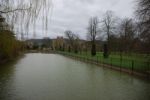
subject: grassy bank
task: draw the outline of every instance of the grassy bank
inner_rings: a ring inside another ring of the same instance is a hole
[[[4,63],[8,61],[12,60],[18,56],[19,54],[20,56],[20,54],[23,50],[23,42],[20,41],[16,39],[13,32],[11,31],[5,30],[1,30],[0,33],[0,63]]]
[[[149,58],[144,57],[146,56],[140,55],[134,55],[136,54],[129,55],[123,54],[121,57],[120,55],[116,53],[112,53],[109,57],[110,58],[105,58],[104,59],[103,54],[102,52],[98,52],[96,56],[91,56],[90,53],[83,52],[81,53],[76,54],[74,53],[64,52],[60,51],[58,52],[66,55],[68,55],[78,57],[83,59],[87,59],[95,62],[107,64],[117,67],[127,69],[136,71],[144,73],[148,73],[146,72],[150,71],[150,63],[148,59]]]

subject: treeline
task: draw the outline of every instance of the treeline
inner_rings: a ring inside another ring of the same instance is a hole
[[[14,32],[12,31],[11,30],[9,26],[5,21],[5,20],[1,15],[0,18],[0,63],[2,63],[8,60],[14,59],[13,58],[18,56],[21,50],[22,51],[23,49],[23,42],[20,41],[16,39]]]
[[[24,48],[22,42],[16,39],[15,32],[14,34],[13,28],[17,26],[17,30],[20,37],[21,35],[22,41],[24,38],[24,33],[28,33],[29,28],[30,24],[34,23],[34,28],[35,26],[36,19],[37,19],[41,17],[43,19],[42,22],[44,24],[45,24],[43,28],[44,29],[46,28],[47,30],[47,25],[48,15],[50,11],[49,12],[49,8],[53,7],[51,5],[51,0],[20,0],[19,2],[15,0],[0,0],[0,62],[4,60],[12,59],[13,58],[18,55],[20,51]],[[40,12],[46,12],[41,15]],[[9,22],[9,26],[8,24],[5,20],[6,19],[8,23]]]
[[[103,46],[104,56],[108,57],[111,52],[130,53],[135,53],[150,54],[150,5],[150,0],[139,0],[138,2],[138,6],[135,12],[135,19],[129,18],[124,18],[122,19],[115,16],[114,12],[110,11],[107,11],[103,16],[103,18],[100,18],[97,16],[90,18],[89,23],[87,30],[87,41],[90,41],[91,55],[95,56],[96,54],[96,41],[101,40],[99,41],[103,41]],[[70,31],[66,31],[65,33],[67,37],[70,41],[70,46],[76,50],[74,50],[77,54],[79,47],[80,49],[79,40],[79,36]]]

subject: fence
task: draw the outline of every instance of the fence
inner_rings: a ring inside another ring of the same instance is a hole
[[[136,74],[148,77],[149,79],[150,77],[150,62],[148,61],[139,61],[126,59],[122,59],[113,57],[106,58],[108,59],[103,58],[103,56],[97,56],[93,57],[88,55],[77,54],[65,52],[57,52],[57,53],[67,56],[80,60],[96,64],[107,67],[122,71],[127,72],[132,74]]]

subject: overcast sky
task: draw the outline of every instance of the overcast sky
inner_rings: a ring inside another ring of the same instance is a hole
[[[51,38],[55,38],[58,36],[64,36],[64,31],[70,29],[68,30],[72,30],[74,33],[79,34],[82,39],[85,39],[86,37],[86,29],[88,25],[89,18],[93,16],[97,16],[101,19],[103,14],[108,10],[110,10],[114,11],[115,15],[122,18],[127,17],[133,17],[133,15],[135,8],[135,4],[136,4],[135,0],[53,0],[53,4],[52,13],[51,11],[48,17],[48,31],[46,32],[42,29],[42,25],[41,20],[39,20],[37,21],[36,32],[36,38],[41,38],[46,36],[45,32],[46,34],[47,32],[47,36]],[[29,31],[30,36],[28,37],[32,38],[33,36],[33,29],[30,29],[30,33]]]

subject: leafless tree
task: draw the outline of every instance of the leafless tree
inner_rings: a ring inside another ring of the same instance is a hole
[[[87,38],[90,40],[92,48],[91,46],[91,55],[94,56],[96,55],[96,39],[98,35],[98,22],[99,24],[98,19],[97,17],[94,17],[90,19],[89,24],[87,35]]]
[[[141,35],[140,33],[141,38],[144,43],[144,44],[147,49],[147,51],[146,49],[147,53],[150,53],[150,0],[138,0],[138,7],[136,11],[136,14],[138,17],[141,29],[140,32],[141,30]]]
[[[124,52],[122,51],[126,52],[130,52],[133,48],[132,49],[133,45],[134,44],[132,44],[135,37],[136,29],[135,30],[135,25],[132,19],[126,18],[122,20],[120,26],[120,33],[119,31],[120,35],[120,43],[121,51]]]
[[[69,40],[69,46],[70,44],[69,49],[71,49],[72,48],[76,54],[77,52],[78,54],[79,41],[79,36],[78,35],[73,33],[72,31],[68,30],[66,32],[65,30],[65,35]],[[71,46],[71,47],[70,48],[70,46]]]
[[[110,43],[110,36],[113,32],[115,28],[116,18],[114,15],[115,14],[111,11],[107,11],[104,15],[104,18],[102,20],[102,27],[105,34],[106,32],[107,38],[107,44],[108,50],[110,53],[109,49],[110,45],[109,47]]]

